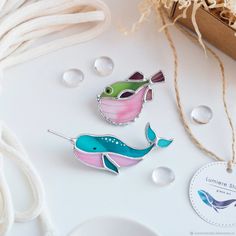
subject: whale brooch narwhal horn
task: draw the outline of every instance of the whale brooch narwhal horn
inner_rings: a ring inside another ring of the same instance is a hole
[[[163,148],[169,146],[173,141],[157,137],[154,131],[153,131],[148,123],[145,130],[146,137],[149,144],[148,147],[141,149],[133,148],[127,145],[119,139],[115,137],[110,135],[98,136],[85,134],[81,135],[76,138],[69,138],[48,129],[49,132],[68,140],[73,144],[74,153],[77,159],[79,159],[83,163],[91,167],[106,170],[116,174],[120,173],[119,172],[119,168],[124,167],[131,166],[136,164],[143,159],[145,155],[149,153],[154,147],[158,147]]]
[[[153,97],[153,91],[151,87],[154,84],[165,81],[163,73],[160,71],[149,79],[145,79],[145,78],[140,72],[136,72],[125,81],[119,81],[107,86],[101,94],[97,96],[98,108],[103,118],[108,122],[115,125],[126,125],[138,118],[142,110],[144,103],[148,101],[152,101]]]

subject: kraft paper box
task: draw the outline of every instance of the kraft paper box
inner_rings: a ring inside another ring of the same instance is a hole
[[[235,60],[236,60],[236,37],[235,35],[236,31],[229,26],[214,15],[202,8],[199,8],[196,13],[196,19],[198,26],[203,38],[216,47],[224,52],[230,56]],[[194,29],[191,18],[192,9],[187,10],[187,17],[186,19],[180,18],[178,22],[190,29],[194,31]],[[182,11],[178,9],[178,3],[174,3],[172,7],[170,13],[169,11],[170,18],[175,19],[181,12]]]

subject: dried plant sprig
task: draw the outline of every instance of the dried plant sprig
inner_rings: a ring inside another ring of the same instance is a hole
[[[199,42],[205,50],[205,47],[202,38],[196,19],[196,13],[199,8],[203,7],[204,9],[213,13],[216,15],[233,29],[236,29],[236,0],[144,0],[140,2],[139,7],[140,16],[137,22],[132,25],[131,30],[128,30],[123,27],[121,30],[124,34],[132,33],[138,30],[144,21],[146,21],[150,15],[152,9],[158,9],[159,7],[163,7],[170,10],[174,3],[178,3],[178,8],[183,12],[175,18],[173,22],[166,25],[161,30],[165,27],[173,24],[180,18],[187,18],[187,10],[192,6],[192,13],[191,18],[195,31],[198,36]],[[236,37],[236,31],[235,34]]]

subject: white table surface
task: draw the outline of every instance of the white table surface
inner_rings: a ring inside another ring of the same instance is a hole
[[[188,197],[188,188],[190,179],[197,169],[211,160],[195,147],[188,138],[179,120],[176,108],[173,87],[173,62],[172,55],[164,35],[158,32],[160,25],[153,18],[142,26],[138,32],[125,38],[117,29],[118,22],[128,26],[138,18],[136,5],[139,1],[113,0],[105,0],[112,10],[113,22],[111,28],[97,39],[47,55],[7,70],[5,74],[0,102],[0,116],[16,133],[28,151],[33,162],[40,173],[46,188],[48,205],[55,225],[61,235],[66,235],[80,223],[90,218],[107,215],[119,216],[139,221],[164,236],[187,236],[194,232],[236,233],[236,228],[224,229],[210,225],[198,217],[191,206]],[[201,48],[190,41],[172,26],[171,31],[178,51],[180,64],[179,69],[181,95],[187,118],[193,107],[202,104],[210,106],[214,112],[214,118],[208,125],[202,126],[190,124],[196,136],[211,149],[226,158],[230,158],[230,131],[223,112],[219,66],[211,56],[206,58]],[[84,133],[102,134],[107,133],[114,134],[130,144],[141,147],[146,144],[144,128],[148,120],[158,134],[165,137],[172,137],[176,140],[172,145],[164,150],[151,152],[143,162],[136,166],[122,170],[119,176],[115,177],[103,172],[86,167],[74,158],[70,144],[59,138],[49,135],[46,131],[51,128],[72,136]],[[102,120],[97,111],[96,96],[106,85],[115,81],[125,79],[136,70],[143,72],[147,76],[151,75],[162,69],[166,77],[166,83],[154,86],[154,101],[145,105],[142,115],[135,123],[126,127],[113,127]],[[29,204],[30,196],[18,171],[6,160],[6,170],[9,183],[14,197],[15,205],[18,210],[26,208]],[[235,61],[216,49],[224,62],[229,88],[227,97],[235,124],[236,110],[235,102],[236,98]],[[172,168],[176,175],[176,180],[172,185],[165,188],[158,188],[151,182],[151,171],[158,166],[166,166]],[[69,89],[60,84],[61,73],[69,68],[78,68],[85,72],[85,79],[79,88]],[[102,55],[110,56],[115,61],[115,71],[108,77],[98,77],[92,69],[92,63],[95,58]],[[23,224],[15,224],[10,236],[33,236],[41,235],[37,221]]]

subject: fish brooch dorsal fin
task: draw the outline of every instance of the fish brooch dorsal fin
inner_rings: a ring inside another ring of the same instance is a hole
[[[144,75],[139,72],[135,72],[132,76],[130,76],[128,80],[133,81],[137,81],[144,80]]]
[[[109,171],[116,174],[119,174],[118,166],[111,160],[108,154],[102,154],[102,159],[104,167]]]

